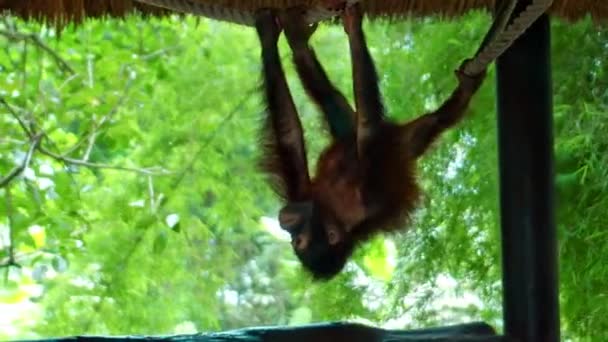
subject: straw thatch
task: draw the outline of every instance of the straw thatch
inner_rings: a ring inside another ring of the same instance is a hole
[[[328,1],[335,2],[337,0],[140,0],[136,1],[130,0],[0,0],[0,10],[7,10],[23,18],[45,20],[61,23],[68,22],[78,22],[87,17],[115,16],[120,17],[133,12],[151,15],[166,15],[172,10],[197,14],[216,19],[251,25],[253,11],[263,7],[282,8],[303,5],[311,9],[309,16],[314,20],[320,20],[330,17],[336,13],[326,10]],[[361,0],[366,12],[372,17],[417,17],[435,15],[446,17],[457,17],[471,10],[481,9],[488,10],[494,7],[495,0]],[[588,15],[592,17],[595,22],[604,24],[608,23],[608,0],[554,0],[551,10],[552,15],[571,21],[578,20]],[[352,2],[358,0],[346,0]]]

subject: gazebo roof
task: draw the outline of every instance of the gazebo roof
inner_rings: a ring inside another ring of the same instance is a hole
[[[251,24],[252,14],[256,9],[264,7],[283,8],[300,5],[304,5],[311,9],[312,20],[320,20],[332,16],[332,12],[325,10],[327,3],[334,0],[141,0],[137,1],[129,0],[0,0],[0,10],[8,10],[12,13],[23,18],[49,21],[57,23],[79,22],[88,17],[96,18],[105,16],[120,17],[130,13],[138,13],[155,16],[167,15],[172,10],[197,14],[216,19],[243,24]],[[457,17],[471,10],[488,10],[494,8],[495,0],[361,0],[367,14],[375,18],[381,17],[390,18],[431,16]],[[608,0],[554,0],[550,13],[565,20],[572,21],[581,19],[588,15],[597,23],[608,24]],[[347,0],[352,2],[357,0]]]

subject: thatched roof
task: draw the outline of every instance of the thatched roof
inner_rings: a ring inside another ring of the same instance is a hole
[[[325,9],[328,2],[336,2],[336,0],[140,0],[136,1],[130,0],[0,0],[0,10],[8,10],[12,13],[24,18],[46,20],[62,23],[69,21],[79,22],[86,17],[96,17],[109,16],[120,17],[133,12],[151,15],[163,15],[170,13],[167,9],[196,14],[216,19],[251,25],[253,11],[262,7],[283,8],[300,5],[305,5],[311,9],[310,16],[314,21],[331,17],[334,13]],[[495,0],[361,0],[366,12],[372,17],[416,17],[434,15],[449,17],[456,17],[472,10],[481,9],[488,10],[494,7]],[[569,21],[574,21],[590,15],[596,23],[608,24],[608,0],[554,0],[550,14]],[[356,0],[346,0],[351,2]]]

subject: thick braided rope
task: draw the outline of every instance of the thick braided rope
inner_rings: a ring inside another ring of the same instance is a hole
[[[204,16],[212,19],[230,22],[243,25],[253,26],[255,20],[253,11],[219,5],[206,2],[201,2],[194,0],[135,0],[139,2],[180,12]],[[334,11],[321,7],[314,7],[308,9],[307,18],[308,23],[313,23],[334,17],[341,13],[338,11]],[[346,0],[346,4],[353,4],[361,0]]]
[[[253,23],[253,14],[247,11],[221,6],[189,0],[137,0],[135,1],[180,12],[204,16],[213,19],[232,22],[237,24],[250,25]]]
[[[491,62],[497,58],[528,28],[551,6],[553,0],[536,0],[525,9],[509,26],[505,27],[517,1],[513,0],[509,8],[503,13],[503,17],[496,19],[500,21],[496,30],[488,42],[465,67],[464,72],[469,75],[476,75],[483,71]],[[192,0],[135,0],[143,3],[176,11],[204,16],[212,19],[250,26],[254,25],[254,15],[253,11]],[[309,8],[307,21],[311,23],[331,18],[340,13],[320,7]],[[348,5],[361,1],[359,0],[347,0]]]
[[[464,72],[468,75],[476,75],[483,71],[491,62],[497,58],[527,29],[551,6],[553,0],[536,0],[531,4],[502,32],[497,32],[495,36],[465,67]],[[510,15],[508,12],[506,15]]]

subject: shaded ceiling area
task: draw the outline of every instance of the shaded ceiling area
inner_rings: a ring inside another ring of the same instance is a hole
[[[167,15],[176,11],[202,15],[210,18],[244,24],[250,24],[252,12],[262,7],[283,8],[298,6],[305,6],[315,13],[316,18],[323,19],[332,16],[332,12],[327,10],[328,4],[339,2],[335,0],[141,0],[137,1],[129,0],[0,0],[0,10],[7,10],[13,14],[26,19],[32,19],[64,24],[68,22],[79,22],[86,18],[98,18],[107,16],[120,17],[133,13],[155,16]],[[457,17],[471,10],[489,10],[495,7],[495,0],[361,0],[366,13],[372,18],[391,18],[437,16],[449,18]],[[608,23],[608,0],[554,0],[550,13],[555,16],[568,21],[575,21],[590,16],[594,22],[604,25]]]

